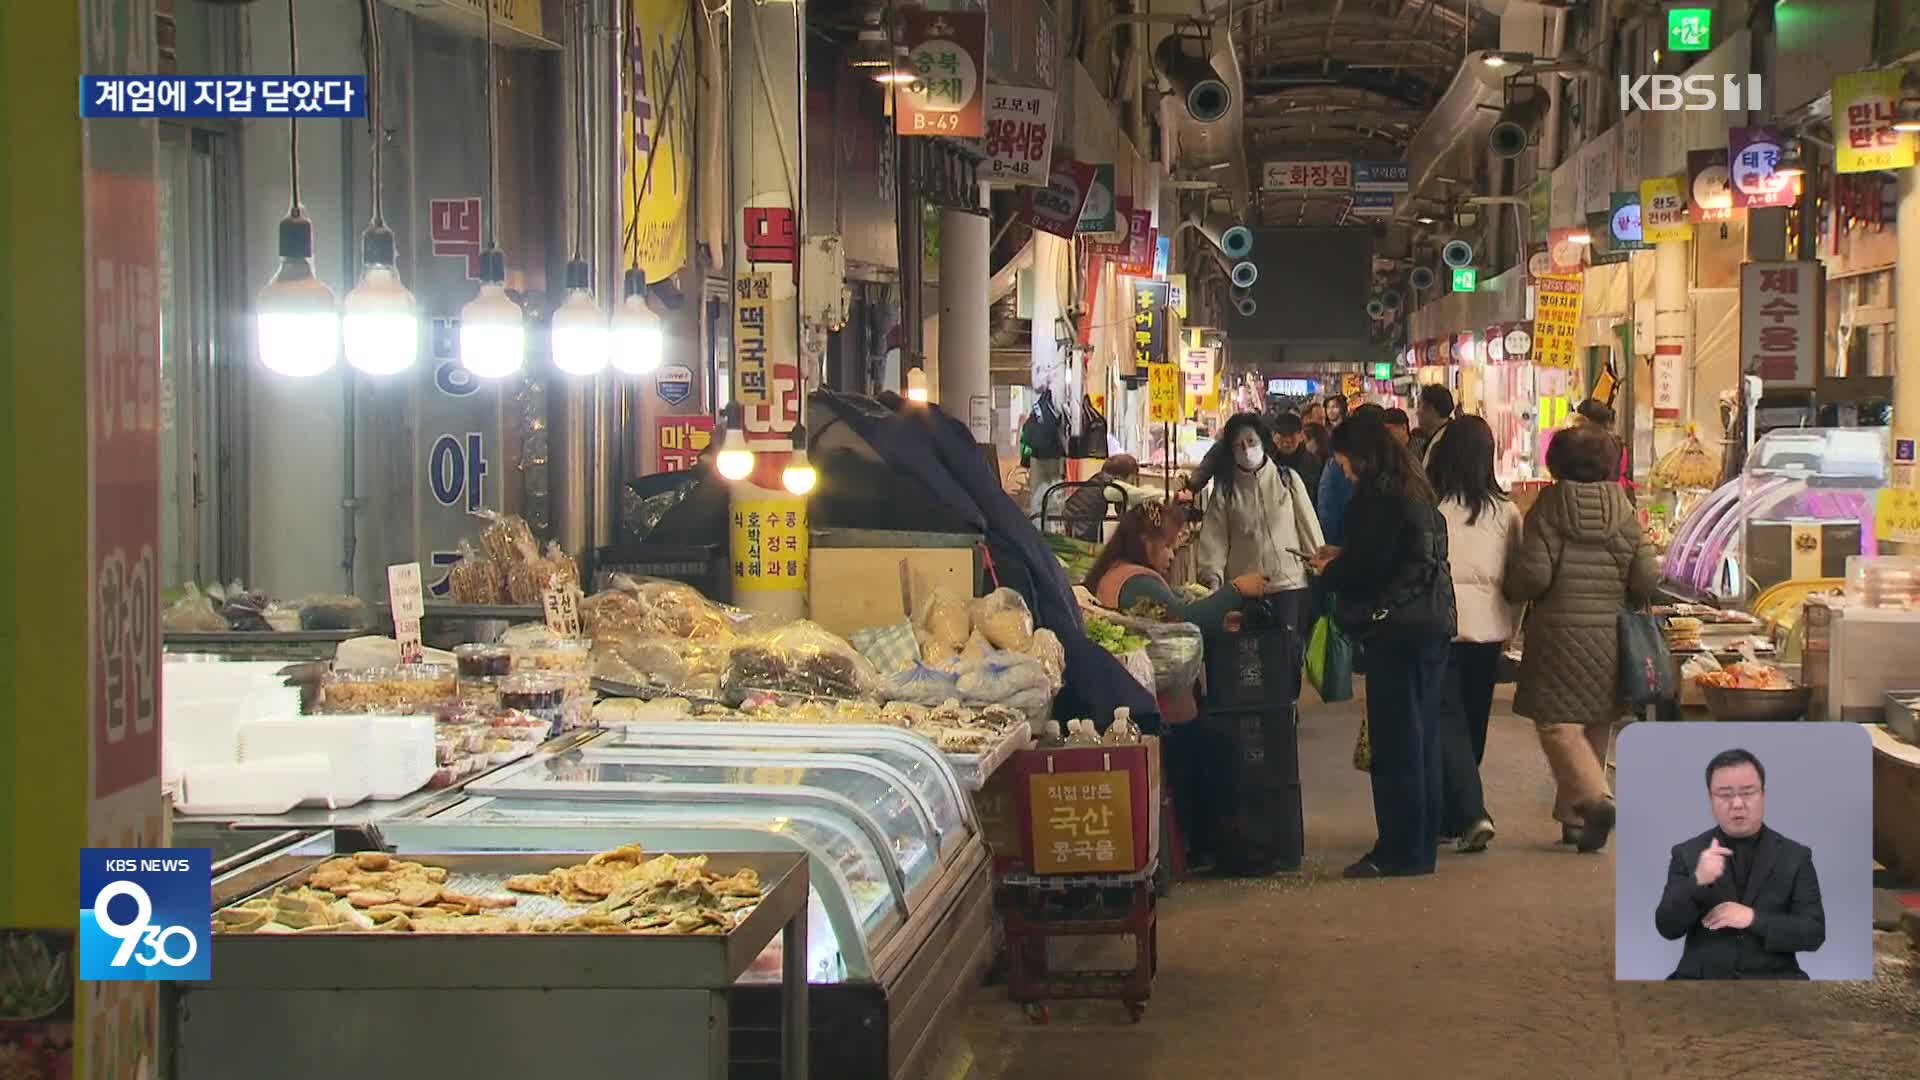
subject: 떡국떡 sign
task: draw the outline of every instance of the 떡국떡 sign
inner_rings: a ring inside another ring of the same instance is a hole
[[[734,399],[744,405],[763,405],[768,399],[768,366],[767,313],[771,292],[771,275],[767,272],[743,272],[735,276]]]
[[[1742,371],[1759,376],[1768,388],[1813,388],[1820,358],[1819,301],[1824,282],[1821,265],[1816,261],[1749,262],[1742,266],[1740,302]]]
[[[803,496],[739,500],[731,508],[730,549],[735,590],[753,591],[803,591],[807,585],[809,548],[807,501]]]
[[[1056,96],[1053,90],[1005,86],[989,86],[987,95],[985,151],[987,179],[1009,181],[1017,185],[1043,185],[1051,182],[1048,165],[1052,150]]]
[[[896,129],[900,135],[917,136],[982,137],[985,133],[983,102],[985,54],[985,12],[915,11],[905,13],[905,35],[912,81],[897,88]]]

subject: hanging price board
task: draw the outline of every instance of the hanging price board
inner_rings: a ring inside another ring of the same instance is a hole
[[[1875,538],[1881,542],[1920,543],[1920,488],[1882,488],[1877,494],[1875,502]]]
[[[421,621],[424,615],[424,597],[420,564],[416,562],[392,565],[388,569],[389,601],[402,664],[419,663],[422,654]]]
[[[1172,363],[1155,363],[1148,366],[1149,409],[1149,422],[1157,424],[1179,423],[1182,413],[1182,381],[1179,366]]]

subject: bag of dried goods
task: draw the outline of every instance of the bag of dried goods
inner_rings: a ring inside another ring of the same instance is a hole
[[[457,546],[461,559],[448,570],[449,593],[455,603],[471,605],[499,604],[504,597],[505,587],[500,564],[490,557],[479,552],[469,541],[462,539]]]
[[[1034,631],[1029,647],[1024,651],[1038,660],[1046,667],[1057,689],[1063,679],[1065,663],[1065,653],[1064,646],[1056,634],[1049,629],[1043,628]]]
[[[927,631],[930,641],[938,648],[948,648],[956,652],[965,645],[972,629],[972,618],[967,602],[956,597],[944,586],[932,591],[915,620],[916,625]]]
[[[371,623],[365,602],[354,596],[314,594],[304,598],[297,604],[299,628],[310,631],[331,630],[356,630],[365,628]]]
[[[556,541],[550,541],[547,546],[544,560],[549,566],[549,587],[557,588],[570,586],[576,588],[582,587],[578,566],[574,559],[564,551]]]
[[[191,581],[183,586],[181,596],[166,607],[161,619],[163,631],[171,633],[199,632],[204,633],[224,632],[228,629],[227,620],[204,593]]]
[[[1051,680],[1044,666],[1036,658],[1023,654],[1004,652],[988,652],[975,661],[963,664],[959,670],[956,686],[964,703],[1008,703],[1016,696],[1029,691],[1037,691],[1043,694],[1051,692]]]
[[[1034,621],[1024,600],[1018,592],[1004,587],[995,590],[987,596],[974,600],[971,605],[972,629],[985,637],[994,648],[1019,652],[1027,652],[1034,632]]]
[[[758,691],[841,698],[860,697],[870,693],[878,680],[874,669],[848,642],[812,622],[803,620],[736,642],[730,649],[724,686],[730,698]]]
[[[906,669],[887,676],[882,682],[881,694],[890,701],[929,707],[937,706],[958,694],[956,685],[957,677],[954,673],[935,669],[916,662]]]
[[[474,514],[486,523],[480,534],[480,542],[485,554],[497,564],[504,567],[536,560],[538,556],[538,549],[528,523],[521,516],[482,510]]]

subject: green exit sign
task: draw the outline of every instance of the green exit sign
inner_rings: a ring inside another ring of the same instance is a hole
[[[1373,377],[1378,380],[1388,380],[1392,378],[1393,373],[1392,364],[1389,362],[1376,362],[1373,366]]]
[[[1711,50],[1711,28],[1712,10],[1708,8],[1673,8],[1668,10],[1668,50],[1675,52],[1702,52]]]
[[[1453,292],[1473,292],[1477,290],[1478,274],[1477,268],[1470,267],[1452,269],[1452,283],[1451,287]]]

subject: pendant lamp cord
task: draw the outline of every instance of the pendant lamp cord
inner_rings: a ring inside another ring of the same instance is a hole
[[[590,78],[589,59],[589,25],[586,0],[578,0],[570,6],[573,17],[570,23],[575,45],[574,99],[573,103],[575,147],[583,151],[588,143],[588,125],[585,116],[588,98],[587,86]],[[578,260],[587,247],[587,223],[591,215],[586,203],[588,198],[587,163],[576,153],[576,207],[573,242],[574,258]]]
[[[297,116],[289,115],[290,151],[291,217],[300,217],[302,208],[300,195],[298,121]],[[289,77],[297,77],[299,70],[295,0],[288,0],[287,7],[289,27]]]
[[[639,148],[640,120],[627,106],[637,97],[631,86],[619,118],[630,127],[625,134],[629,147],[628,171],[632,182],[632,204],[628,233],[631,245],[631,269],[638,269],[640,244],[637,230],[644,187],[650,177],[652,160],[657,152],[657,146],[650,143],[648,150],[648,167],[644,177],[639,166]],[[643,40],[630,23],[623,28],[623,42],[622,59],[625,70],[622,74],[630,80],[635,76],[635,52],[643,47]],[[632,15],[632,8],[629,4],[628,12]],[[656,125],[655,136],[660,132]]]
[[[495,250],[498,212],[495,200],[495,188],[497,164],[495,154],[495,127],[497,122],[494,99],[494,78],[493,5],[488,2],[483,4],[485,11],[484,99],[486,110],[487,137],[486,216],[487,231],[485,248]]]
[[[385,134],[381,121],[381,82],[380,73],[382,50],[378,13],[378,0],[364,0],[368,39],[367,69],[368,73],[368,112],[372,138],[371,179],[372,225],[376,228],[384,227],[382,191],[382,152]]]

